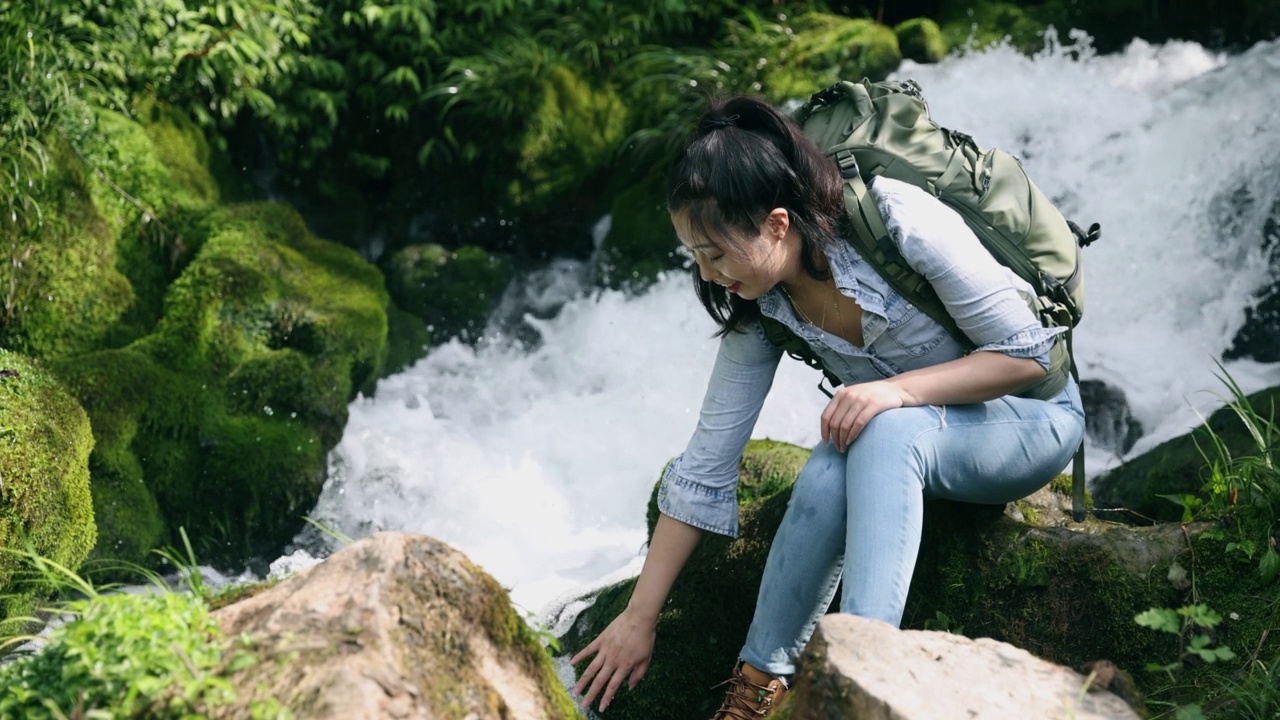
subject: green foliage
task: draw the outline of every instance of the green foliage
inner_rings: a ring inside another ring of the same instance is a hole
[[[125,718],[143,715],[160,718],[185,718],[199,705],[223,705],[235,696],[231,687],[213,672],[221,659],[217,626],[198,597],[172,593],[113,595],[68,603],[62,610],[75,618],[54,630],[44,651],[0,668],[0,681],[8,690],[0,699],[0,716],[32,718],[90,717]]]
[[[7,691],[0,695],[0,717],[63,720],[70,718],[124,719],[137,717],[186,719],[203,717],[236,699],[236,692],[225,676],[258,661],[246,648],[245,637],[224,645],[216,621],[209,615],[208,593],[175,593],[156,574],[139,567],[131,568],[150,580],[152,587],[133,594],[107,594],[72,569],[29,551],[0,550],[23,563],[46,585],[79,598],[46,607],[47,614],[60,618],[45,638],[6,632],[0,635],[0,650],[14,652],[0,668],[0,683]],[[252,718],[284,720],[292,715],[271,697],[251,703]],[[199,570],[188,542],[185,557],[168,548],[162,553],[177,560],[184,578]]]
[[[66,36],[69,62],[98,81],[83,90],[94,103],[127,111],[139,98],[155,96],[181,108],[188,116],[210,127],[233,118],[243,109],[270,111],[276,103],[265,89],[275,77],[292,71],[299,61],[296,53],[310,42],[309,33],[320,20],[320,10],[309,0],[218,0],[209,3],[192,0],[60,0],[61,26],[56,31]]]

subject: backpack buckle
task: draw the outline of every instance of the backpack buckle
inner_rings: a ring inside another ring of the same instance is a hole
[[[859,168],[856,158],[851,150],[843,149],[832,154],[832,157],[839,166],[843,179],[850,180],[861,174]]]

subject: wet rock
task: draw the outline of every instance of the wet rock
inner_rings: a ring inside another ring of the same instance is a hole
[[[1128,452],[1145,432],[1142,425],[1132,414],[1123,390],[1099,380],[1081,380],[1080,385],[1081,398],[1086,414],[1086,434],[1096,447],[1108,449],[1121,456]]]
[[[1248,358],[1262,362],[1280,362],[1280,281],[1274,281],[1258,293],[1256,305],[1247,309],[1245,322],[1233,339],[1231,344],[1224,354],[1224,359]],[[1270,259],[1273,277],[1280,276],[1280,198],[1272,206],[1263,226],[1262,248]]]

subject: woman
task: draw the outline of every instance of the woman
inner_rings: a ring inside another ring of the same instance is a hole
[[[1032,494],[1066,466],[1083,437],[1084,415],[1074,381],[1048,402],[1014,395],[1044,375],[1059,328],[1045,329],[1018,293],[1030,287],[986,252],[958,214],[921,189],[882,176],[869,187],[902,257],[928,282],[976,349],[969,351],[936,322],[904,300],[841,237],[846,225],[840,171],[782,113],[756,98],[739,96],[713,102],[671,172],[668,206],[677,236],[696,261],[698,296],[720,327],[721,344],[694,435],[684,453],[669,465],[659,491],[660,517],[629,605],[572,663],[594,656],[574,690],[605,710],[624,681],[634,688],[649,666],[659,612],[675,579],[704,531],[737,535],[736,469],[783,353],[765,338],[761,322],[779,322],[805,341],[842,383],[819,418],[821,441],[802,470],[769,554],[751,626],[716,719],[767,717],[784,701],[795,661],[844,576],[840,611],[900,624],[919,544],[925,498],[999,505]]]

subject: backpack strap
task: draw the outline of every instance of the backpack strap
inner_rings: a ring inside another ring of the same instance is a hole
[[[851,151],[843,151],[835,156],[845,180],[844,189],[846,206],[850,211],[854,231],[850,241],[861,255],[876,268],[890,285],[913,305],[936,321],[967,349],[972,350],[974,346],[945,309],[926,279],[907,265],[890,238],[888,230],[859,172],[856,160]],[[1050,366],[1046,376],[1022,391],[1027,396],[1046,400],[1057,395],[1066,384],[1066,374],[1080,383],[1072,347],[1072,327],[1069,323],[1062,339],[1050,349]],[[1072,460],[1072,515],[1075,522],[1083,522],[1086,516],[1086,486],[1084,444],[1083,439]],[[1033,301],[1039,316],[1050,310]]]
[[[809,366],[822,372],[823,378],[819,380],[817,388],[829,398],[833,398],[833,392],[822,385],[824,379],[833,388],[843,384],[840,378],[825,367],[817,356],[803,339],[794,334],[782,323],[772,318],[761,315],[759,319],[763,333],[768,341],[782,350],[789,356],[802,362]]]

